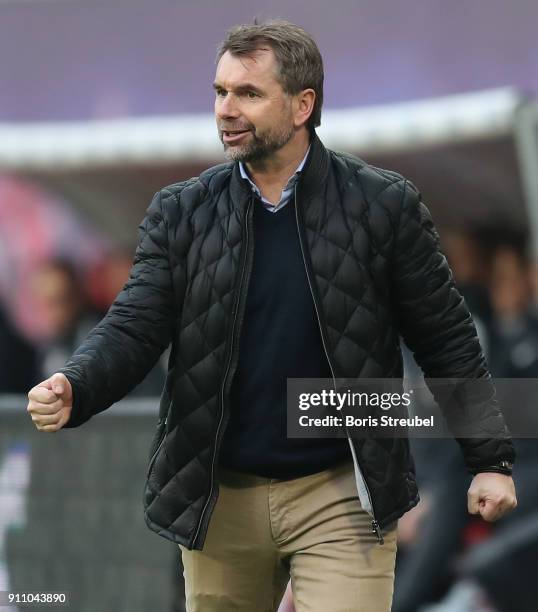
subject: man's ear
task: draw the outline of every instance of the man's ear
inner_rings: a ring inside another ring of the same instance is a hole
[[[301,127],[307,122],[313,111],[316,95],[314,90],[310,88],[303,90],[294,96],[293,105],[294,123],[295,127]]]

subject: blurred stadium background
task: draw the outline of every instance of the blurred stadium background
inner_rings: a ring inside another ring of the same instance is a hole
[[[0,590],[69,591],[73,611],[182,611],[181,567],[177,547],[146,530],[142,515],[142,488],[166,357],[130,397],[78,430],[52,435],[38,434],[27,414],[25,394],[33,384],[52,373],[104,313],[127,277],[136,238],[136,229],[154,192],[162,186],[191,176],[223,159],[212,116],[214,52],[227,27],[258,18],[285,17],[307,28],[317,40],[325,61],[325,108],[319,133],[327,147],[357,154],[371,163],[403,173],[419,187],[440,231],[443,249],[476,321],[492,371],[497,377],[538,377],[538,273],[538,5],[535,0],[456,0],[362,1],[341,0],[188,2],[177,0],[86,2],[79,0],[0,0]],[[538,551],[538,500],[533,483],[538,463],[535,439],[519,443],[520,459],[516,474],[521,504],[513,517],[492,527],[466,516],[465,492],[468,481],[453,443],[415,444],[424,502],[402,522],[394,610],[401,612],[536,611],[532,573]]]

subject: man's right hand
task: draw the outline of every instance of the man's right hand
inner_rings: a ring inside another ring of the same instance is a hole
[[[56,373],[51,377],[32,388],[28,394],[29,401],[27,410],[30,414],[33,421],[39,431],[54,432],[60,429],[66,424],[70,417],[73,401],[72,386],[64,374]]]

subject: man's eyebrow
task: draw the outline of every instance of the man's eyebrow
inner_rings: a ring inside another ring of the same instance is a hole
[[[263,90],[253,84],[249,83],[243,83],[235,88],[235,91],[239,92],[252,91],[258,93],[263,93]],[[225,90],[225,87],[217,82],[214,82],[212,87],[216,90]]]

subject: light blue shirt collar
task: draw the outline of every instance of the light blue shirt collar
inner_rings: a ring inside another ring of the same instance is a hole
[[[305,164],[310,149],[310,145],[303,159],[292,176],[290,178],[282,191],[279,202],[275,205],[262,196],[258,187],[251,179],[243,163],[239,161],[239,168],[241,177],[249,182],[252,190],[261,200],[265,208],[271,212],[277,212],[283,208],[291,199],[295,185],[299,178],[299,174],[302,170]]]

